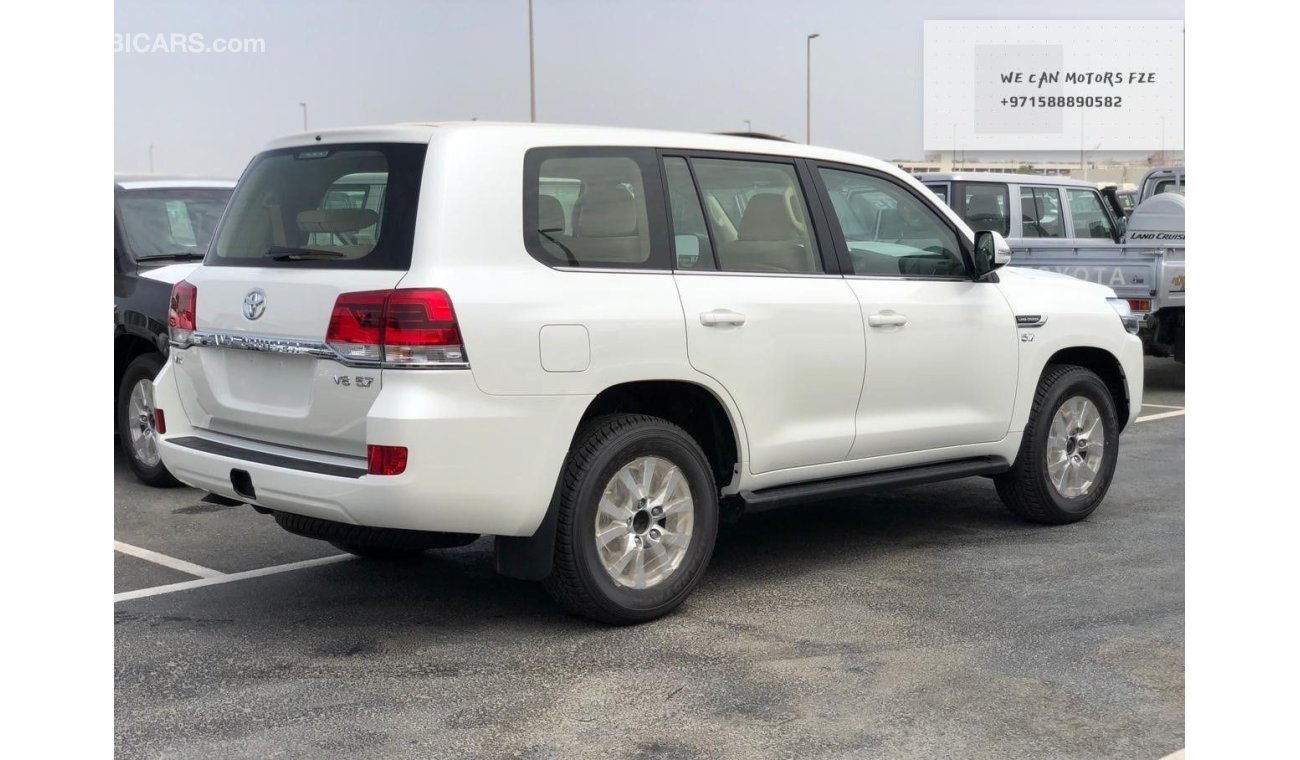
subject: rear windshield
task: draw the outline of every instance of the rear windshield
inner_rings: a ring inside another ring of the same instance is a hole
[[[239,183],[205,264],[223,266],[294,267],[392,270],[409,270],[421,176],[427,145],[384,143],[295,148],[270,151],[255,157]]]
[[[131,256],[138,261],[154,258],[171,258],[192,254],[197,257],[204,254],[231,193],[229,188],[149,188],[117,191],[117,201],[125,244]]]

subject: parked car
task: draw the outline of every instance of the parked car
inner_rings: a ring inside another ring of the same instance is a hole
[[[1180,193],[1166,191],[1142,201],[1126,219],[1115,212],[1115,206],[1093,184],[1068,178],[1029,175],[944,173],[920,175],[921,182],[948,202],[969,225],[997,230],[1006,235],[1012,250],[1011,266],[1035,268],[1065,274],[1109,286],[1129,302],[1148,354],[1185,361],[1185,200]]]
[[[366,557],[402,556],[494,536],[498,572],[539,581],[569,610],[603,621],[628,624],[661,616],[681,603],[698,583],[712,554],[720,516],[888,487],[980,475],[992,477],[1008,509],[1030,521],[1059,525],[1083,519],[1101,504],[1116,469],[1120,432],[1140,409],[1143,371],[1140,341],[1125,328],[1129,305],[1107,287],[1038,271],[1005,269],[1009,249],[998,230],[975,232],[916,181],[886,162],[843,151],[752,138],[603,128],[475,123],[390,126],[314,133],[273,141],[246,169],[205,261],[172,290],[172,352],[154,387],[163,462],[184,482],[273,515],[282,527]],[[385,178],[382,201],[335,209],[328,202],[338,185],[362,175]]]
[[[178,485],[160,460],[155,440],[151,381],[164,363],[168,350],[167,308],[172,286],[195,268],[202,257],[235,183],[227,180],[118,175],[115,179],[114,371],[115,426],[126,460],[139,479],[152,486]]]
[[[1139,185],[1139,203],[1162,193],[1174,193],[1185,196],[1185,168],[1180,166],[1153,169],[1146,173]]]

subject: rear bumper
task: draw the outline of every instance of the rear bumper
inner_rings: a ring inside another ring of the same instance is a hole
[[[365,461],[230,438],[192,427],[185,415],[170,362],[155,379],[155,403],[166,413],[167,431],[159,443],[163,461],[177,478],[191,486],[267,508],[340,522],[376,527],[511,536],[530,536],[543,519],[577,423],[592,398],[588,396],[490,396],[479,391],[469,371],[397,371],[383,373],[383,387],[366,417],[367,443],[406,446],[409,453],[406,471],[396,476],[361,475]],[[239,493],[231,479],[234,469],[246,472],[256,498]]]

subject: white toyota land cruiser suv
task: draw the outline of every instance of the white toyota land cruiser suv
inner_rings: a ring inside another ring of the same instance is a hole
[[[1011,511],[1037,523],[1067,523],[1085,518],[1102,502],[1115,471],[1120,431],[1140,408],[1142,343],[1125,328],[1126,304],[1105,287],[1039,271],[1006,269],[1007,246],[995,232],[973,232],[927,189],[890,164],[847,152],[755,138],[584,127],[474,123],[406,125],[304,134],[276,141],[254,159],[240,180],[205,260],[171,295],[169,360],[155,381],[156,419],[163,461],[181,481],[269,513],[285,528],[366,557],[398,556],[494,536],[498,572],[542,581],[559,603],[582,615],[619,624],[648,620],[675,609],[699,582],[712,552],[721,515],[879,488],[988,475]]]

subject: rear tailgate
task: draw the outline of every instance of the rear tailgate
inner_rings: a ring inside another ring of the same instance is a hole
[[[186,280],[196,288],[192,336],[179,335],[188,348],[173,351],[181,399],[192,426],[264,443],[353,456],[366,455],[366,416],[380,390],[381,378],[377,353],[361,363],[347,362],[326,342],[336,302],[341,294],[394,289],[410,267],[426,144],[396,142],[327,144],[275,149],[257,155],[241,178],[204,261]],[[384,317],[361,308],[351,310],[339,323],[368,324],[375,336]]]
[[[1028,267],[1063,274],[1109,287],[1121,298],[1150,299],[1157,289],[1157,269],[1161,252],[1153,247],[1114,245],[1099,246],[1081,246],[1073,248],[1032,246],[1014,249],[1010,266]]]
[[[380,369],[350,367],[324,355],[326,334],[336,297],[344,291],[386,290],[395,287],[404,273],[390,271],[201,267],[188,278],[197,288],[197,328],[199,339],[215,345],[197,345],[178,353],[176,371],[187,416],[195,427],[268,443],[353,456],[366,455],[365,417],[381,386]],[[253,293],[259,294],[264,311],[254,320],[244,315],[244,303]]]

